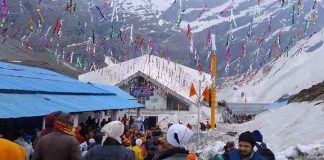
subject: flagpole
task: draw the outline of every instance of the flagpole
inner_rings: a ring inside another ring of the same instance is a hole
[[[199,80],[199,87],[198,94],[197,98],[198,96],[198,102],[197,100],[198,104],[198,113],[197,128],[197,152],[199,148],[200,131],[199,133],[200,116],[200,113],[201,105],[200,101],[201,97],[201,80]]]
[[[215,63],[215,64],[211,66],[214,67],[213,70],[213,78],[211,92],[212,92],[211,95],[211,129],[215,130],[214,129],[216,128],[215,125],[216,124],[215,119],[216,115],[215,117],[216,111],[216,55],[215,50],[212,56],[213,60],[211,61]]]
[[[216,123],[215,119],[216,115],[216,84],[217,68],[217,64],[216,47],[216,43],[215,36],[216,35],[212,34],[212,48],[213,52],[211,60],[211,69],[213,80],[212,79],[211,98],[210,96],[211,100],[211,129],[214,130],[215,130],[216,126],[215,127]]]
[[[199,142],[200,136],[199,132],[200,116],[200,107],[201,109],[200,105],[201,106],[200,102],[201,96],[201,80],[199,80],[199,91],[197,95],[197,93],[192,82],[190,89],[189,97],[196,95],[197,96],[196,105],[197,107],[198,105],[198,111],[197,115],[198,113],[197,122],[197,142],[196,151],[198,151],[199,147]]]

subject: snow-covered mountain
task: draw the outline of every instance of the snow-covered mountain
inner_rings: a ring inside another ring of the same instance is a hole
[[[127,1],[122,1],[121,13],[124,10],[130,11],[140,18],[135,20],[134,30],[140,30],[147,33],[155,40],[156,45],[165,49],[164,56],[171,56],[172,60],[176,59],[181,63],[189,66],[195,68],[197,63],[203,64],[205,70],[208,70],[209,65],[208,56],[211,50],[211,46],[206,44],[208,37],[208,32],[216,34],[216,39],[217,53],[219,56],[218,64],[221,78],[225,75],[224,71],[226,64],[226,43],[228,42],[230,51],[228,54],[229,66],[227,75],[234,75],[237,73],[243,73],[248,70],[250,66],[257,69],[273,59],[280,52],[284,52],[293,47],[300,38],[311,36],[314,32],[319,30],[323,27],[324,21],[320,17],[324,13],[323,4],[320,2],[315,3],[311,0],[302,2],[300,12],[298,9],[297,1],[287,1],[283,4],[277,1],[264,0],[262,1],[244,0],[226,1],[187,1],[167,0],[146,2],[137,0],[131,3]],[[245,57],[240,59],[242,45],[247,37],[249,30],[250,32],[249,40],[246,42]],[[191,47],[186,36],[189,24],[190,26],[193,44]],[[312,25],[312,17],[313,13],[317,13],[316,23]],[[178,23],[179,15],[182,15],[181,23]],[[280,37],[279,44],[275,47],[279,36]],[[195,51],[191,51],[193,46]],[[124,3],[129,4],[125,7]],[[233,11],[230,10],[232,6]]]
[[[121,62],[148,53],[159,55],[163,57],[169,57],[174,61],[196,69],[199,63],[205,71],[209,72],[209,55],[211,51],[211,45],[207,43],[209,33],[215,33],[218,59],[219,78],[225,75],[240,75],[246,72],[250,67],[257,69],[273,59],[277,55],[293,47],[299,38],[310,37],[315,31],[319,31],[324,25],[323,17],[324,11],[323,1],[303,0],[298,11],[298,1],[284,1],[285,3],[269,0],[240,0],[228,1],[224,0],[218,1],[192,0],[74,0],[52,0],[46,1],[12,0],[8,2],[9,17],[3,24],[3,29],[7,28],[13,34],[21,23],[24,28],[14,37],[20,40],[25,36],[29,36],[30,15],[36,31],[30,38],[34,50],[43,51],[49,54],[55,54],[56,60],[69,62],[80,69],[90,70],[94,62],[101,68],[104,64],[104,55],[111,55]],[[56,18],[63,19],[61,37],[50,40],[55,26]],[[38,6],[45,21],[41,28],[37,27],[39,18],[36,10]],[[245,47],[244,58],[240,59],[243,43]],[[313,13],[317,14],[316,23],[311,22]],[[49,29],[48,40],[41,39]],[[190,34],[186,33],[190,24]],[[79,59],[82,65],[76,65]],[[250,39],[245,42],[248,34]],[[227,48],[227,53],[225,44],[229,44]],[[69,7],[71,1],[73,5]],[[135,42],[130,43],[131,39]]]
[[[301,90],[309,88],[314,85],[324,81],[324,72],[323,74],[324,66],[322,60],[324,57],[324,47],[323,45],[324,37],[323,29],[310,38],[306,38],[299,41],[288,53],[269,63],[258,71],[256,75],[249,75],[243,76],[239,79],[230,82],[219,90],[219,99],[225,99],[231,102],[245,102],[245,96],[242,96],[242,93],[246,94],[247,102],[273,102],[282,97],[288,97],[301,91]]]
[[[3,16],[2,29],[4,33],[2,39],[6,48],[20,48],[17,44],[10,43],[4,39],[15,39],[21,42],[21,53],[30,48],[34,51],[52,57],[54,62],[76,68],[85,72],[104,67],[105,56],[111,56],[120,61],[124,61],[147,54],[153,54],[190,67],[196,69],[201,65],[203,70],[208,74],[210,61],[208,57],[212,49],[209,39],[212,32],[216,35],[216,52],[218,56],[219,99],[225,99],[235,102],[245,101],[242,92],[246,94],[247,102],[272,102],[285,95],[292,95],[323,80],[323,76],[320,72],[323,68],[319,61],[322,57],[322,46],[324,19],[324,1],[306,0],[297,5],[299,1],[283,1],[261,0],[257,1],[251,0],[218,1],[188,0],[76,0],[69,1],[65,0],[34,1],[26,0],[13,0],[7,2],[9,12],[7,16]],[[11,61],[14,54],[2,48],[1,58],[10,57]],[[60,36],[54,30],[57,19],[62,20]],[[40,27],[37,8],[39,8],[44,21]],[[31,55],[29,59],[37,60],[42,57]],[[29,28],[31,24],[34,28],[34,32],[30,33]],[[16,55],[18,61],[23,56]],[[68,7],[72,1],[72,7]]]

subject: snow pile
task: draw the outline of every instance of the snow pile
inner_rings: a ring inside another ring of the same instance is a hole
[[[225,146],[225,142],[232,141],[238,141],[234,137],[230,136],[225,132],[220,131],[221,128],[222,130],[222,125],[218,125],[217,130],[218,131],[214,131],[208,130],[210,131],[204,131],[200,132],[200,134],[199,147],[197,151],[197,134],[195,133],[191,140],[191,142],[185,147],[190,151],[196,152],[200,155],[199,157],[207,160],[211,158],[217,154],[221,154],[224,152],[223,147]]]
[[[324,158],[324,139],[319,142],[314,144],[306,145],[298,145],[294,147],[291,147],[281,152],[279,152],[275,154],[277,160],[287,160],[291,159],[298,160],[323,160]]]
[[[234,141],[238,147],[238,137],[240,133],[247,131],[260,130],[263,136],[263,140],[267,145],[275,154],[277,160],[286,160],[291,159],[300,160],[304,159],[315,160],[324,158],[324,128],[322,122],[324,122],[324,104],[314,105],[318,103],[314,102],[315,103],[298,103],[290,104],[286,106],[266,112],[256,116],[255,120],[242,124],[218,124],[215,132],[212,131],[208,132],[202,132],[199,146],[200,146],[203,159],[207,159],[222,152],[222,150],[216,149],[218,146],[216,141],[220,141],[225,143],[229,141]],[[196,146],[196,138],[193,137],[193,143],[187,148],[192,149]],[[238,132],[238,134],[234,137],[227,135],[227,132]]]
[[[268,64],[267,67],[271,71],[267,72],[261,69],[253,79],[248,83],[246,83],[241,86],[237,87],[236,86],[237,90],[232,90],[233,86],[231,85],[220,90],[218,96],[221,99],[225,99],[230,102],[244,102],[245,99],[240,96],[243,91],[247,97],[247,102],[259,103],[263,103],[274,102],[282,96],[286,94],[291,95],[296,94],[302,90],[310,87],[323,81],[324,79],[324,73],[323,75],[324,66],[322,61],[324,58],[324,45],[315,45],[318,44],[323,44],[324,32],[324,28],[322,30],[309,39],[305,39],[298,42],[296,46],[289,51],[289,57],[282,57],[275,61]],[[298,55],[298,51],[301,47],[303,49]],[[318,46],[318,48],[312,49],[314,46]]]
[[[225,145],[226,144],[220,141],[208,141],[212,144],[207,146],[209,147],[207,147],[200,151],[197,152],[202,154],[200,154],[200,158],[205,159],[209,159],[213,157],[213,156],[217,154],[221,154],[223,151],[223,149]]]
[[[240,133],[246,131],[260,130],[263,135],[263,140],[274,152],[278,152],[283,150],[290,146],[294,146],[298,144],[310,144],[324,138],[324,128],[322,122],[324,122],[324,104],[317,105],[313,106],[316,102],[312,103],[298,103],[290,104],[281,108],[275,109],[256,116],[255,120],[242,124],[236,124],[228,126],[228,129],[231,129]]]

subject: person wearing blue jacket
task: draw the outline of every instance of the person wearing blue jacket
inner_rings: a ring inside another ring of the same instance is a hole
[[[253,149],[256,143],[256,141],[254,135],[250,132],[249,131],[242,133],[239,137],[239,148],[240,149],[231,151],[227,154],[227,158],[230,160],[266,160],[261,155],[255,152],[254,151]]]

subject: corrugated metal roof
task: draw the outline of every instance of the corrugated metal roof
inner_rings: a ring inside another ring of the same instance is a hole
[[[0,118],[11,118],[26,117],[41,116],[55,111],[72,112],[78,112],[93,111],[106,110],[117,109],[134,108],[143,107],[143,105],[123,98],[118,96],[85,96],[63,95],[58,95],[26,94],[6,94],[0,93]]]
[[[135,100],[136,98],[132,96],[118,87],[116,86],[111,85],[107,85],[93,84],[94,86],[105,90],[110,92],[115,93],[118,95],[116,96],[120,96],[129,100]]]
[[[59,92],[85,93],[109,93],[109,92],[73,79],[68,77],[48,70],[11,64],[5,63],[0,62],[0,89],[13,90],[23,90],[36,91]]]
[[[55,111],[74,112],[94,111],[143,107],[143,105],[130,100],[123,95],[122,95],[120,91],[113,93],[117,90],[107,90],[96,87],[90,84],[84,83],[54,72],[43,69],[5,63],[0,62],[0,118],[13,118],[24,117],[41,116]],[[18,92],[22,90],[23,92]]]

